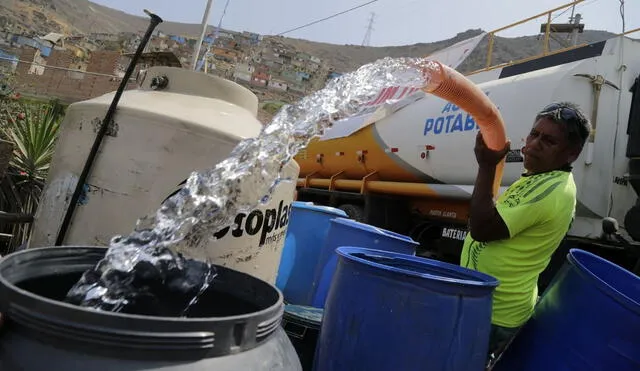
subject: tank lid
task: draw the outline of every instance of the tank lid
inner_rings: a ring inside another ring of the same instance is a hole
[[[252,115],[257,117],[258,105],[258,99],[256,95],[248,89],[232,81],[215,76],[199,72],[176,67],[154,66],[145,71],[140,83],[140,90],[150,90],[198,96],[223,100],[241,107],[249,111]]]
[[[157,91],[138,89],[124,91],[118,107],[114,120],[121,120],[123,116],[137,115],[139,117],[145,117],[150,120],[156,120],[156,123],[166,122],[179,125],[190,125],[190,130],[202,129],[208,132],[212,130],[234,140],[248,138],[257,136],[263,126],[253,113],[226,100],[174,92]],[[104,111],[111,103],[115,93],[111,92],[88,100],[74,103],[70,107]],[[92,107],[96,105],[101,107]]]

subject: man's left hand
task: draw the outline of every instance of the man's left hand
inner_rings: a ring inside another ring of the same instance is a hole
[[[506,155],[510,149],[510,141],[505,142],[505,147],[501,150],[495,151],[488,148],[485,143],[482,135],[480,131],[479,131],[476,138],[476,142],[474,150],[477,161],[480,167],[495,167]]]

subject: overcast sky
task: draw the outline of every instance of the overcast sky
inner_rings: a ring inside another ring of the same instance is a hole
[[[362,44],[371,12],[376,13],[369,45],[376,46],[401,45],[436,41],[453,37],[459,32],[472,28],[479,28],[489,31],[568,3],[568,0],[378,0],[376,2],[343,15],[288,34],[285,36],[338,44]],[[370,0],[231,0],[221,27],[238,31],[246,30],[263,34],[277,34],[370,1]],[[169,21],[201,23],[207,0],[92,0],[97,3],[138,15],[143,15],[142,9],[147,8]],[[582,14],[585,28],[621,32],[620,0],[587,0],[576,6],[576,12]],[[640,27],[640,0],[625,0],[626,30]],[[541,18],[498,35],[507,37],[536,34],[546,18]],[[209,25],[218,25],[226,0],[215,0],[209,19]],[[553,13],[557,17],[554,22],[567,22],[571,12],[570,8],[565,14]]]

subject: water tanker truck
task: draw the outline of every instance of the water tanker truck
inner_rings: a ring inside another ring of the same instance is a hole
[[[359,125],[334,125],[294,157],[300,166],[300,176],[297,182],[298,200],[341,208],[352,218],[410,236],[421,243],[420,254],[457,263],[467,230],[468,206],[477,171],[473,147],[479,127],[472,116],[458,107],[436,96],[416,91],[412,96],[413,101],[373,122]],[[576,218],[567,236],[567,244],[558,250],[547,273],[551,274],[564,259],[567,247],[579,245],[636,272],[640,238],[640,207],[638,203],[640,183],[640,42],[623,36],[523,62],[472,74],[467,77],[479,86],[498,108],[505,122],[507,135],[511,142],[511,150],[507,156],[501,186],[501,192],[523,173],[522,147],[538,111],[551,102],[570,101],[579,105],[591,120],[593,132],[573,170],[578,192]],[[391,86],[387,96],[409,94],[411,90]]]

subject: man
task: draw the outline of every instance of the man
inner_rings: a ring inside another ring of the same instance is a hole
[[[573,220],[576,203],[576,188],[570,166],[579,156],[591,130],[590,123],[583,113],[573,104],[564,102],[551,104],[538,113],[523,150],[525,173],[502,194],[494,205],[492,190],[492,185],[497,165],[509,151],[510,142],[501,151],[493,151],[487,148],[481,134],[477,135],[475,153],[479,168],[470,204],[469,229],[461,256],[461,266],[487,273],[501,281],[493,296],[492,325],[489,348],[490,354],[499,354],[518,330],[532,315],[538,296],[537,282],[539,274],[547,267],[552,255],[568,231]]]

